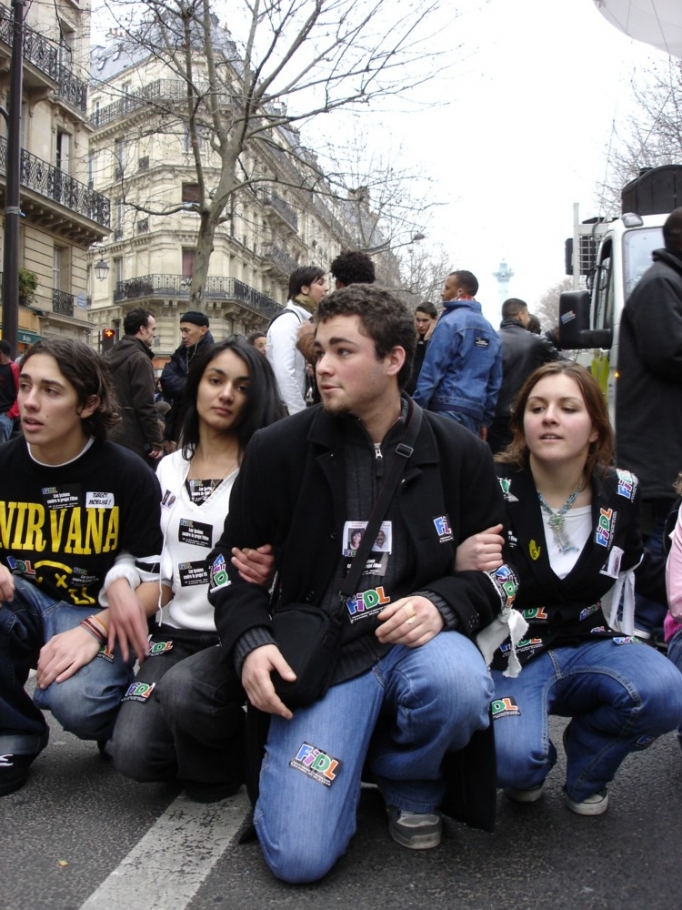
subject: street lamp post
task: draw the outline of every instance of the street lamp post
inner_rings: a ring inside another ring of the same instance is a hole
[[[21,122],[23,63],[23,24],[24,0],[12,0],[12,52],[8,112],[3,111],[6,117],[8,133],[5,202],[3,282],[2,287],[2,337],[9,342],[12,350],[12,356],[16,356],[18,335],[19,277],[19,243],[21,152]]]

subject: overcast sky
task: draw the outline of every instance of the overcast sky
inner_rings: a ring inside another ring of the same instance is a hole
[[[433,218],[427,240],[440,243],[450,252],[453,267],[471,269],[480,281],[479,297],[491,322],[499,321],[499,290],[492,274],[504,258],[515,272],[509,286],[509,295],[523,297],[532,306],[547,288],[564,278],[564,239],[572,234],[573,202],[581,203],[581,219],[597,214],[596,186],[604,176],[613,120],[621,122],[631,103],[630,79],[635,68],[644,69],[650,61],[666,59],[659,51],[626,38],[599,14],[591,0],[460,0],[461,17],[448,30],[449,44],[461,60],[446,82],[430,83],[429,90],[437,100],[451,99],[449,107],[430,107],[419,112],[385,117],[385,124],[411,157],[435,180],[434,192],[447,203]]]

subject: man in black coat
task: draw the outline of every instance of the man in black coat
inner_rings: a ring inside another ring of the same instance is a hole
[[[528,330],[531,318],[526,302],[517,298],[510,298],[503,303],[501,312],[502,320],[498,334],[502,344],[503,377],[497,401],[495,415],[488,432],[487,440],[494,455],[503,450],[511,442],[512,434],[509,425],[511,413],[516,395],[527,378],[536,368],[548,362],[558,359],[560,355],[544,336],[535,334]]]
[[[155,318],[149,310],[134,309],[124,317],[124,336],[106,356],[120,409],[121,420],[111,433],[111,440],[135,452],[152,466],[163,454],[162,443],[163,435],[161,418],[154,404],[155,379],[152,361],[153,357],[152,346],[155,334]]]
[[[676,495],[672,485],[682,468],[682,208],[677,208],[670,214],[663,227],[665,248],[653,251],[653,264],[644,274],[634,288],[623,309],[619,337],[616,392],[616,439],[618,464],[636,474],[641,484],[643,533],[646,547],[654,557],[661,554],[663,527]],[[646,615],[638,603],[637,624],[646,631],[656,629],[665,615],[665,606],[659,607],[658,614],[650,605]]]
[[[205,346],[214,344],[214,340],[209,330],[209,320],[205,313],[197,311],[189,311],[180,317],[180,329],[182,341],[162,371],[161,380],[162,391],[166,400],[172,405],[166,419],[165,439],[178,443],[183,417],[181,411],[183,395],[190,363],[199,350],[203,350]]]
[[[488,715],[491,690],[485,664],[473,640],[507,602],[509,588],[484,572],[454,572],[455,547],[472,533],[503,521],[503,505],[488,447],[455,423],[425,411],[409,462],[388,507],[355,596],[338,599],[352,556],[347,541],[367,526],[373,505],[417,410],[401,390],[410,373],[415,337],[412,315],[387,289],[355,284],[320,301],[316,316],[317,380],[323,402],[257,433],[249,444],[232,496],[223,536],[209,558],[210,594],[223,647],[238,669],[251,705],[271,716],[254,821],[267,864],[278,878],[298,883],[320,879],[345,851],[355,828],[362,770],[366,760],[387,802],[390,836],[407,848],[424,849],[438,845],[442,828],[438,808],[480,825],[492,826],[495,780]],[[286,624],[295,621],[284,608],[293,603],[341,613],[340,653],[327,691],[309,706],[292,712],[274,690],[273,673],[291,681],[292,673],[275,635],[270,613]],[[266,589],[239,579],[232,548],[254,548],[267,543],[273,546],[278,581],[272,604]]]

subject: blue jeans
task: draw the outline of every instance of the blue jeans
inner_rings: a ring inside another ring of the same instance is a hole
[[[117,769],[126,776],[142,782],[172,779],[210,784],[231,784],[236,790],[243,781],[245,715],[242,706],[246,698],[232,665],[226,661],[216,633],[161,626],[152,635],[152,650],[135,677],[135,682],[155,686],[151,696],[144,701],[125,700],[121,706],[109,748]],[[170,642],[172,648],[161,651],[159,645]],[[154,653],[154,643],[160,653]]]
[[[662,655],[649,646],[634,642],[619,644],[612,640],[588,641],[576,647],[561,647],[542,653],[527,663],[516,678],[505,678],[500,671],[493,671],[495,698],[492,708],[497,756],[498,786],[530,789],[542,783],[556,761],[556,749],[549,737],[549,714],[572,718],[566,730],[564,742],[567,757],[566,792],[577,803],[603,789],[614,777],[621,763],[630,752],[645,748],[657,737],[676,728],[682,721],[682,674]]]
[[[40,709],[49,710],[65,729],[82,739],[98,740],[110,736],[123,693],[132,678],[132,660],[125,663],[117,650],[111,663],[99,655],[62,683],[53,682],[46,690],[36,689],[32,702],[24,687],[31,669],[36,667],[41,647],[55,635],[75,628],[91,611],[55,600],[24,579],[16,577],[14,600],[0,604],[0,753],[38,754],[48,742],[48,728]]]
[[[453,420],[468,429],[478,437],[480,433],[480,429],[482,425],[482,420],[470,416],[457,411],[441,410],[436,411],[439,415]]]
[[[324,876],[344,852],[355,830],[362,771],[366,759],[388,805],[420,812],[433,812],[444,796],[441,766],[444,754],[464,748],[474,731],[487,727],[492,684],[481,655],[473,643],[457,632],[443,632],[416,650],[397,645],[367,673],[331,688],[320,701],[295,713],[291,721],[272,716],[260,778],[260,794],[253,817],[266,862],[276,877],[292,883],[312,882]],[[381,723],[373,736],[381,713],[391,722]]]

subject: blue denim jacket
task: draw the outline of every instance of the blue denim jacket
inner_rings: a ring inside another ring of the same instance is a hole
[[[425,358],[413,398],[423,407],[433,411],[454,411],[468,415],[487,427],[491,423],[502,378],[501,342],[495,329],[482,315],[480,303],[473,299],[456,299],[444,303],[444,310],[434,330]]]

